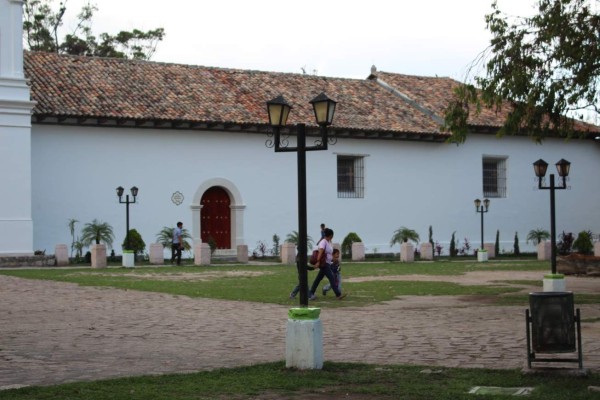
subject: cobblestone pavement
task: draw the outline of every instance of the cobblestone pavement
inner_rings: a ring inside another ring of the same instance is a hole
[[[45,385],[125,376],[185,372],[253,364],[284,359],[287,306],[193,298],[163,294],[104,288],[82,287],[75,284],[0,276],[0,389],[28,385]],[[321,317],[324,331],[324,358],[328,361],[346,361],[388,364],[413,364],[456,367],[519,368],[526,366],[526,347],[524,307],[502,307],[485,305],[472,298],[468,301],[453,297],[403,297],[385,304],[362,308],[322,309]],[[584,367],[600,372],[600,321],[582,323]],[[580,305],[583,320],[600,318],[599,305]],[[596,279],[596,293],[600,291],[600,279]]]

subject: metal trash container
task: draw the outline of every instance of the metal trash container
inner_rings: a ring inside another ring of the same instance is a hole
[[[528,364],[530,368],[532,362],[579,362],[579,368],[582,368],[582,357],[580,323],[580,309],[574,310],[574,298],[572,292],[534,292],[529,294],[530,310],[526,310]],[[559,353],[572,353],[578,351],[578,358],[538,358],[535,353],[544,353],[548,354]]]

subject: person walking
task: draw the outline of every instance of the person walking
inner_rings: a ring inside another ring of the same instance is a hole
[[[320,265],[321,259],[325,257],[325,265],[319,268],[319,272],[314,281],[311,287],[310,294],[310,300],[315,300],[316,298],[315,294],[323,277],[327,277],[332,289],[339,300],[343,299],[346,295],[341,293],[337,286],[331,267],[333,262],[333,247],[331,241],[334,235],[333,229],[325,228],[324,233],[325,237],[320,242],[318,246],[319,251],[315,265]]]
[[[342,287],[341,282],[342,281],[341,272],[340,253],[339,249],[333,249],[333,260],[331,266],[332,271],[337,287],[340,292],[342,291]],[[331,289],[331,284],[327,283],[322,289],[323,296],[326,296],[327,292]]]
[[[177,265],[181,265],[181,259],[183,247],[183,232],[182,230],[183,226],[183,222],[177,222],[177,226],[173,231],[172,246],[171,251],[172,249],[171,264],[175,263],[175,259],[177,259]]]

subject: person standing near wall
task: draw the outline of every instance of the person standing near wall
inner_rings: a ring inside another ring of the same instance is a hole
[[[173,264],[177,257],[177,265],[180,265],[183,247],[183,230],[182,232],[183,222],[177,222],[177,227],[173,230],[172,247],[172,252],[171,263]]]

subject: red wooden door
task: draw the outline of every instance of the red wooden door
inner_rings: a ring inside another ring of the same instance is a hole
[[[201,242],[208,243],[211,236],[215,240],[218,249],[231,249],[231,235],[230,198],[226,191],[220,187],[212,187],[203,194],[201,201],[202,208],[201,209]]]

